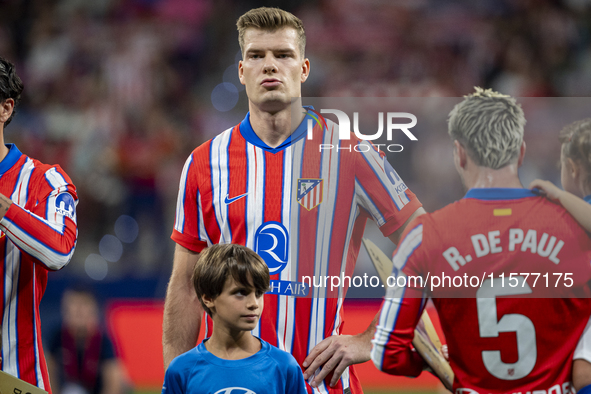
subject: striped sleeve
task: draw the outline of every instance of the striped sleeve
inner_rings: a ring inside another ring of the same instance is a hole
[[[408,278],[405,267],[416,258],[422,243],[423,225],[413,221],[413,226],[407,229],[394,255],[393,276],[397,276],[396,285],[388,289],[385,299],[382,305],[376,330],[372,343],[371,358],[376,367],[382,371],[390,374],[417,377],[422,372],[424,363],[420,355],[410,348],[414,335],[414,330],[419,321],[424,305],[424,298],[412,290],[407,286],[397,286],[404,283],[408,284],[412,282]]]
[[[17,190],[10,198],[14,202],[0,222],[0,228],[13,243],[22,251],[34,257],[46,268],[52,270],[58,270],[64,267],[71,259],[76,245],[77,237],[76,208],[78,201],[76,190],[70,179],[59,166],[51,167],[40,165],[31,173],[29,181]]]
[[[387,160],[384,151],[378,151],[374,145],[367,141],[359,141],[357,148],[357,159],[355,183],[355,192],[360,203],[370,214],[385,236],[390,235],[406,222],[409,217],[422,205],[416,197],[407,187]]]
[[[208,236],[204,226],[203,213],[201,202],[201,196],[198,181],[198,170],[195,162],[196,150],[189,157],[185,163],[181,176],[177,201],[175,223],[171,238],[180,245],[190,250],[197,252],[201,252],[208,244]]]
[[[574,353],[573,360],[581,359],[591,363],[591,317],[588,321],[586,326],[580,338]]]

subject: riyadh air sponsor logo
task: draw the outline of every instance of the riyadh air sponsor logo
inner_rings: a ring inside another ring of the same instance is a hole
[[[264,260],[268,267],[271,275],[281,272],[287,265],[288,255],[289,235],[287,229],[279,222],[270,221],[262,224],[257,230],[255,236],[255,252]]]
[[[248,195],[248,192],[231,198],[230,198],[229,194],[227,194],[224,201],[226,205],[228,205]]]
[[[303,297],[308,296],[310,287],[308,284],[301,282],[288,281],[280,280],[270,280],[270,288],[267,294],[271,294],[291,296],[298,297]]]
[[[228,387],[230,388],[225,388],[217,391],[215,394],[257,394],[257,393],[249,389],[238,387]]]
[[[73,219],[75,214],[75,206],[73,198],[69,193],[62,193],[57,196],[55,200],[55,212],[60,215],[66,216]]]
[[[323,179],[300,178],[297,182],[297,201],[301,206],[305,208],[309,211],[313,209],[321,203],[323,198]]]
[[[363,134],[359,128],[359,112],[353,112],[353,127],[351,127],[351,122],[349,116],[343,111],[335,109],[321,109],[319,112],[307,107],[305,114],[310,117],[307,120],[307,140],[313,139],[313,130],[316,123],[321,129],[328,128],[325,118],[320,114],[332,114],[336,116],[338,121],[338,132],[339,140],[350,140],[352,131],[360,141],[372,141],[376,140],[382,136],[384,132],[384,123],[386,123],[386,132],[387,144],[377,143],[373,144],[378,150],[382,150],[390,152],[401,152],[403,149],[403,145],[390,143],[394,138],[394,131],[402,131],[406,137],[412,141],[418,141],[417,137],[409,130],[418,124],[416,116],[410,113],[402,112],[378,112],[378,130],[373,134]],[[359,145],[343,147],[331,144],[319,144],[319,151],[335,149],[362,152],[366,152],[372,148],[368,145]],[[406,118],[406,122],[401,120]]]

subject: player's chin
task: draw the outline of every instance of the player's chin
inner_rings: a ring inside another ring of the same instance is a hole
[[[291,104],[291,98],[280,92],[274,91],[269,91],[264,94],[261,101],[260,106],[264,111],[269,112],[275,112],[279,111],[283,109]]]
[[[259,316],[253,318],[249,317],[243,317],[241,323],[242,328],[247,330],[251,330],[255,328],[259,320]]]

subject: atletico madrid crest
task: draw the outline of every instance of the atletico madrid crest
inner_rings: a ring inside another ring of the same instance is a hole
[[[297,186],[297,199],[298,203],[309,211],[316,207],[322,202],[323,194],[323,179],[307,179],[299,178]]]

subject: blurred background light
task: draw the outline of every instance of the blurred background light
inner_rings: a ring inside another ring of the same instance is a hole
[[[92,279],[97,281],[101,281],[107,277],[108,271],[108,264],[106,260],[101,256],[97,254],[91,254],[87,256],[84,265],[86,274]]]
[[[114,229],[117,237],[121,242],[127,243],[131,243],[135,241],[138,235],[139,231],[139,227],[137,221],[133,217],[126,215],[122,215],[116,220]]]
[[[112,235],[108,234],[103,236],[99,243],[99,252],[102,257],[106,260],[110,262],[117,262],[121,258],[123,251],[123,246],[120,240],[116,237]]]
[[[238,89],[233,83],[224,82],[217,85],[213,90],[211,96],[211,101],[213,105],[218,111],[222,112],[226,112],[234,108],[238,102],[239,96]]]
[[[223,82],[232,84],[236,87],[239,92],[245,90],[244,84],[243,86],[240,82],[240,80],[238,74],[238,67],[236,64],[232,64],[224,71],[223,78]]]

